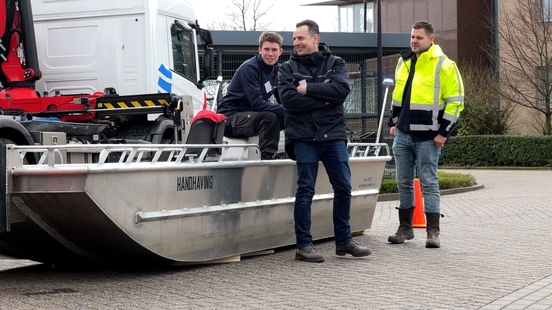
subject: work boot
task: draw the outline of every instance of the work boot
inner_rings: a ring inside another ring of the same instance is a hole
[[[299,248],[297,249],[295,259],[310,262],[322,262],[325,260],[324,256],[320,253],[312,246],[305,246],[307,247]]]
[[[427,225],[427,235],[426,248],[440,248],[440,239],[439,241],[440,227],[439,223],[440,217],[440,213],[425,213],[426,217]]]
[[[410,240],[414,238],[413,219],[414,207],[409,208],[405,209],[398,208],[399,215],[399,219],[400,225],[397,231],[394,235],[388,237],[388,242],[395,244],[401,244],[406,240]]]
[[[348,254],[352,255],[354,257],[360,257],[367,256],[371,254],[371,252],[369,248],[358,245],[355,241],[351,241],[350,242],[343,245],[336,245],[336,255],[341,256]]]

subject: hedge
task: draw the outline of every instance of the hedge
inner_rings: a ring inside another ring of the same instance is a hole
[[[535,167],[551,166],[552,150],[552,136],[521,136],[499,135],[479,135],[475,136],[457,136],[451,137],[442,150],[439,163],[440,166],[479,167],[506,166]]]
[[[470,187],[475,185],[476,181],[474,176],[457,173],[446,172],[438,171],[439,188],[442,190],[455,188]],[[380,194],[393,193],[398,193],[396,179],[387,179],[383,178],[380,190]]]

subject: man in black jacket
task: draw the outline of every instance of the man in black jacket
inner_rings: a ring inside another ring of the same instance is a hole
[[[282,106],[269,101],[273,93],[278,100],[276,89],[277,85],[278,60],[283,51],[282,46],[283,40],[281,36],[274,32],[263,32],[259,38],[259,54],[243,63],[236,71],[228,87],[225,95],[218,106],[217,112],[227,116],[227,122],[224,135],[228,137],[246,137],[259,136],[259,146],[261,153],[261,159],[271,159],[278,149],[280,131],[284,126],[284,114]]]
[[[327,46],[319,43],[319,25],[310,19],[297,23],[293,36],[294,46],[291,59],[279,66],[278,89],[285,112],[286,124],[286,150],[297,162],[298,178],[294,209],[295,230],[297,244],[296,259],[312,262],[323,262],[325,257],[314,248],[310,232],[311,222],[311,207],[318,170],[319,160],[323,163],[334,191],[333,218],[336,247],[336,254],[341,256],[348,254],[358,257],[370,255],[370,250],[355,243],[352,239],[350,227],[351,187],[351,173],[348,163],[349,157],[348,153],[343,104],[350,91],[347,68],[344,60],[331,54]]]

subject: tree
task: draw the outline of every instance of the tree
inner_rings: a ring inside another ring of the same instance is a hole
[[[260,22],[261,18],[265,17],[270,10],[275,5],[273,0],[267,7],[263,6],[263,0],[230,0],[234,9],[230,8],[230,12],[225,14],[228,18],[230,22],[220,21],[212,22],[208,27],[212,29],[225,30],[235,30],[250,31],[263,30],[269,27],[272,22],[264,23]]]
[[[461,61],[458,66],[463,78],[465,101],[465,106],[455,129],[456,135],[500,135],[507,134],[512,123],[515,104],[509,101],[505,100],[500,101],[495,91],[498,88],[497,81],[493,79],[491,69],[480,61],[472,62]]]
[[[505,1],[501,7],[498,24],[490,22],[489,26],[496,34],[500,41],[500,51],[497,55],[488,45],[488,53],[500,64],[499,75],[499,84],[492,84],[501,98],[533,111],[532,125],[545,135],[552,135],[551,118],[552,88],[552,6],[549,1],[535,0],[527,0],[523,1]]]

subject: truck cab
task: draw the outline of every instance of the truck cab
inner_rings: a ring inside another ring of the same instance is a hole
[[[184,0],[69,0],[61,1],[31,0],[39,64],[43,78],[37,82],[36,91],[50,95],[59,94],[92,93],[109,88],[122,95],[164,92],[179,95],[190,95],[193,99],[194,112],[202,108],[204,97],[201,81],[210,74],[211,68],[209,43],[210,33],[197,25],[192,6]],[[206,61],[200,65],[197,37],[202,38]]]
[[[56,143],[143,143],[160,144],[185,142],[193,115],[202,108],[205,100],[202,81],[211,75],[213,59],[211,33],[198,25],[191,5],[183,0],[0,0],[0,20],[4,19],[0,32],[3,42],[10,43],[0,53],[0,144],[48,144],[42,137],[49,137],[52,131],[66,136],[56,138]],[[203,62],[199,61],[199,50],[202,46]]]

